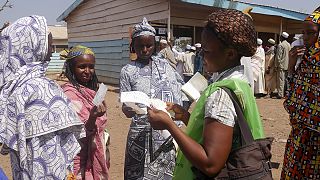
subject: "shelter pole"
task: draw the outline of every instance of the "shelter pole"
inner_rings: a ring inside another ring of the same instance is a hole
[[[196,34],[196,28],[197,27],[193,26],[193,44],[197,43],[196,42],[196,38],[195,40]]]
[[[279,33],[280,37],[283,30],[283,21],[281,17],[280,28],[280,35]]]
[[[169,4],[171,4],[169,0],[168,7],[168,14],[167,29],[167,40],[170,41],[170,36],[171,38],[170,34],[171,34],[170,28],[171,20],[171,5]]]

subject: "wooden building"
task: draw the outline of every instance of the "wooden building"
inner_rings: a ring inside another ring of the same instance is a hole
[[[266,42],[269,37],[277,39],[278,35],[283,31],[293,34],[301,32],[301,23],[307,15],[293,11],[272,7],[225,0],[76,0],[65,12],[58,17],[58,21],[64,20],[67,22],[68,36],[68,42],[69,46],[80,44],[93,48],[96,54],[96,72],[100,81],[108,83],[118,84],[120,71],[123,66],[129,62],[129,54],[130,30],[134,24],[140,23],[144,16],[156,27],[158,36],[166,36],[171,39],[182,37],[190,37],[193,43],[200,42],[200,36],[205,20],[212,10],[217,7],[242,10],[248,7],[253,7],[252,14],[258,35],[261,38]]]
[[[68,38],[67,27],[65,26],[55,25],[53,26],[49,25],[48,27],[48,31],[52,34],[53,42],[52,41],[53,48],[53,52],[59,52],[63,50],[64,49],[68,48]]]

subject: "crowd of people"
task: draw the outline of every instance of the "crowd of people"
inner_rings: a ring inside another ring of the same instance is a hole
[[[163,39],[159,40],[159,52],[157,52],[156,32],[146,19],[134,26],[131,37],[130,52],[136,54],[136,59],[131,61],[122,68],[120,74],[120,92],[137,91],[145,92],[150,99],[159,99],[166,103],[167,110],[174,113],[174,117],[170,117],[166,112],[139,104],[139,108],[147,108],[147,113],[142,114],[126,104],[122,104],[122,112],[128,118],[132,119],[127,138],[124,167],[124,179],[162,179],[166,180],[207,179],[220,178],[229,168],[225,163],[235,160],[230,155],[246,145],[247,134],[257,141],[265,138],[263,127],[255,99],[262,96],[284,98],[284,107],[289,114],[291,129],[285,150],[281,179],[320,179],[320,119],[319,100],[320,54],[319,43],[320,19],[320,7],[304,21],[302,36],[291,44],[287,40],[289,36],[287,32],[282,32],[279,45],[274,39],[269,39],[265,45],[257,36],[251,16],[238,10],[228,9],[216,9],[208,17],[201,36],[201,44],[187,45],[184,52],[180,52],[169,40]],[[21,18],[2,30],[0,38],[0,140],[2,154],[10,154],[13,179],[86,179],[91,180],[110,179],[109,174],[110,163],[108,126],[106,114],[108,103],[104,101],[99,105],[94,105],[93,100],[99,87],[98,79],[95,70],[95,54],[92,49],[78,44],[66,51],[64,73],[68,81],[61,86],[45,76],[51,53],[52,36],[48,30],[45,18],[41,16],[30,16]],[[202,93],[191,112],[191,99],[181,91],[181,87],[192,78],[195,73],[203,74],[208,80],[208,86]],[[249,130],[245,131],[239,120],[242,116]],[[264,175],[271,174],[271,166],[265,168]],[[0,178],[6,178],[0,167]],[[234,93],[235,98],[228,93],[225,88]],[[240,172],[234,178],[239,177],[245,172]],[[247,178],[257,177],[250,173]],[[183,125],[187,126],[186,130],[180,129]]]

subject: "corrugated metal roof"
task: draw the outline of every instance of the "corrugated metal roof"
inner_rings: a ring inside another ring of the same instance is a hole
[[[58,22],[62,21],[75,9],[85,0],[76,0],[73,4],[66,9],[57,19]]]
[[[249,3],[236,1],[222,0],[180,0],[183,2],[197,4],[208,6],[211,6],[225,8],[229,8],[236,9],[241,11],[246,8],[250,6],[253,7],[252,13],[253,12],[254,13],[267,15],[278,16],[285,18],[296,20],[303,21],[308,14],[298,12],[290,10],[278,8],[279,7],[275,7],[263,5]],[[75,9],[85,0],[76,0],[73,4],[64,11],[57,19],[58,22],[63,20]]]
[[[310,2],[312,6],[307,8],[300,7],[299,5],[294,6],[290,5],[286,5],[284,8],[281,4],[283,4],[284,0],[280,1],[279,0],[275,1],[267,0],[268,1],[264,0],[265,1],[261,0],[237,0],[237,1],[245,3],[253,4],[262,6],[266,6],[276,8],[292,11],[300,13],[311,14],[315,8],[316,4],[316,2]],[[290,2],[292,0],[286,0]],[[302,4],[304,2],[300,0]]]
[[[241,11],[250,6],[253,7],[252,13],[262,14],[267,15],[277,16],[290,19],[296,20],[303,21],[308,14],[298,12],[279,8],[270,6],[261,5],[248,3],[236,1],[222,0],[181,0],[184,2],[209,6],[224,8],[228,8],[240,10]]]

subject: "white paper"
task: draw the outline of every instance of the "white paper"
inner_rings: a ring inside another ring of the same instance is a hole
[[[304,46],[304,42],[302,38],[298,39],[292,42],[291,47],[300,46]]]
[[[133,112],[134,110],[136,114],[138,114],[142,115],[147,114],[147,108],[142,108],[140,107],[136,104],[132,102],[127,102],[123,104],[127,105],[125,106],[132,108]]]
[[[99,85],[99,88],[93,100],[93,104],[97,106],[101,104],[102,103],[104,99],[108,88],[107,87],[107,86],[102,83]]]
[[[138,114],[147,114],[147,110],[148,109],[139,107],[136,103],[142,104],[146,106],[151,108],[151,107],[156,109],[161,110],[165,112],[171,117],[170,113],[166,110],[167,105],[166,104],[165,102],[159,99],[150,99],[147,94],[144,93],[140,91],[130,91],[128,92],[122,92],[120,95],[120,102],[125,104],[126,106],[130,107]]]
[[[296,40],[293,42],[292,42],[291,46],[293,47],[300,46],[304,46],[304,42],[302,38],[301,38],[297,40]],[[295,71],[297,69],[302,60],[302,58],[300,55],[298,58],[297,56],[297,61],[295,67]]]
[[[121,92],[120,97],[120,102],[123,103],[128,103],[128,102],[132,103],[136,103],[143,104],[149,107],[150,107],[151,104],[150,99],[147,94],[144,93],[140,91],[129,91],[127,92]]]
[[[198,72],[186,83],[186,84],[182,86],[181,90],[191,98],[196,101],[198,100],[201,95],[202,92],[207,88],[208,84],[207,79]]]

